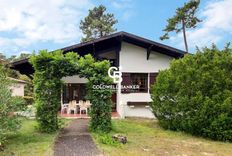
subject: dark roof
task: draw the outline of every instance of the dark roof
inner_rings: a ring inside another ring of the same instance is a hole
[[[92,53],[93,50],[97,52],[99,50],[105,49],[109,49],[113,46],[117,46],[117,44],[122,42],[122,41],[130,43],[147,49],[149,48],[154,51],[168,55],[177,58],[183,57],[186,52],[166,45],[147,39],[142,37],[125,32],[121,31],[122,32],[117,32],[113,34],[96,39],[90,41],[77,44],[62,48],[60,49],[65,53],[72,51],[75,52],[82,56],[88,53]],[[23,74],[31,74],[34,72],[33,68],[29,62],[28,63],[28,59],[21,59],[23,60],[16,61],[12,63],[12,68],[18,70]]]
[[[164,50],[169,51],[165,54],[175,57],[176,56],[181,56],[185,54],[186,54],[186,52],[169,46],[153,41],[136,35],[122,31],[109,35],[105,36],[98,39],[92,40],[87,42],[81,43],[66,47],[62,48],[61,50],[65,51],[64,52],[73,50],[74,49],[89,45],[99,42],[115,38],[121,38],[122,40],[123,41],[131,43],[145,48],[149,48],[152,44],[154,47],[158,47],[163,49]]]

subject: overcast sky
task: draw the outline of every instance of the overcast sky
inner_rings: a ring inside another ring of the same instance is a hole
[[[180,49],[184,49],[182,34],[171,34],[171,39],[166,41],[160,41],[159,37],[163,34],[162,30],[166,24],[166,20],[174,14],[176,8],[181,6],[188,0],[98,0],[97,2],[93,0],[0,0],[0,53],[3,53],[8,56],[13,55],[17,55],[23,52],[25,53],[29,53],[43,49],[53,50],[74,44],[79,43],[82,34],[79,28],[80,20],[88,14],[88,10],[100,4],[102,4],[106,6],[109,12],[114,13],[119,22],[115,27],[120,31],[124,31],[160,42]],[[187,34],[190,50],[193,54],[196,46],[202,47],[209,46],[214,42],[221,48],[228,42],[232,42],[232,0],[201,0],[200,10],[198,14],[199,18],[203,20],[196,29],[187,31]]]

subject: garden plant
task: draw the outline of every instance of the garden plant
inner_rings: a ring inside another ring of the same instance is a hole
[[[214,44],[211,48],[206,48],[199,50],[193,55],[188,54],[183,59],[175,60],[171,63],[170,69],[165,70],[160,72],[157,78],[156,84],[152,87],[152,96],[153,102],[151,105],[154,114],[158,119],[161,126],[167,129],[185,131],[192,134],[206,137],[217,140],[232,141],[232,50],[228,45],[225,49],[219,50]]]
[[[20,128],[20,119],[15,115],[13,113],[20,110],[23,110],[25,104],[23,99],[19,97],[12,97],[10,89],[10,87],[12,84],[12,82],[8,79],[7,74],[6,75],[8,69],[7,69],[2,65],[0,63],[0,150],[2,150],[6,141],[6,135],[13,132],[17,132],[15,131]]]

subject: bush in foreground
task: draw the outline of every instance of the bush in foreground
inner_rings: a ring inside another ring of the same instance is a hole
[[[161,126],[167,129],[185,131],[192,134],[206,137],[217,140],[232,141],[232,49],[226,48],[220,51],[214,46],[211,48],[204,48],[201,52],[199,49],[195,55],[187,55],[183,58],[172,62],[170,67],[171,68],[160,72],[157,78],[157,82],[152,89],[152,96],[153,102],[151,105],[154,114],[158,119]]]
[[[10,85],[11,84],[6,75],[6,70],[1,64],[0,67],[0,150],[3,149],[3,146],[6,140],[6,134],[10,133],[8,132],[13,132],[17,130],[20,126],[20,123],[17,117],[13,115],[13,112],[20,110],[23,108],[24,102],[22,98],[17,97],[13,97],[11,96]]]

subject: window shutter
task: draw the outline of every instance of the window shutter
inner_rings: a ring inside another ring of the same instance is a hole
[[[152,85],[155,84],[157,75],[159,74],[157,73],[150,73],[150,89]]]
[[[122,73],[122,79],[123,79],[121,83],[121,84],[126,86],[131,85],[131,80],[130,73]],[[124,93],[128,93],[131,91],[128,89],[122,89],[121,92]]]

